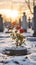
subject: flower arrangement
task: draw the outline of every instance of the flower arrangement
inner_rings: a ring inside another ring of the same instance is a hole
[[[17,28],[13,30],[12,29],[10,36],[11,34],[12,39],[15,39],[16,40],[16,44],[15,42],[16,46],[20,46],[25,42],[25,38],[22,34],[24,31],[22,27],[21,29],[18,25]],[[18,29],[19,29],[19,30],[18,31]]]
[[[16,36],[16,46],[21,46],[25,41],[25,37],[19,33],[17,33]]]

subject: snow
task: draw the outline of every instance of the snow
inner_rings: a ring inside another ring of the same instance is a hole
[[[32,53],[32,54],[28,56],[28,59],[32,62],[36,63],[36,53]]]
[[[8,56],[8,55],[2,54],[2,52],[5,48],[9,48],[10,47],[10,48],[12,47],[16,44],[14,44],[15,43],[15,40],[12,40],[10,36],[10,34],[7,34],[7,33],[0,33],[0,36],[2,36],[2,38],[0,38],[0,65],[36,65],[36,60],[34,60],[32,61],[30,60],[32,58],[32,59],[36,59],[33,55],[35,55],[36,56],[36,52],[35,51],[36,51],[36,47],[35,46],[33,47],[31,45],[35,43],[36,44],[36,41],[33,43],[33,41],[32,42],[31,41],[29,41],[29,44],[27,40],[27,44],[23,46],[26,46],[26,47],[28,50],[31,51],[32,53],[28,55],[25,55],[25,56]],[[24,34],[27,35],[27,34]],[[17,48],[20,49],[20,48]],[[30,34],[31,34],[31,33]],[[34,50],[34,51],[33,50]],[[32,51],[33,51],[33,52]],[[34,61],[34,62],[33,62]]]
[[[26,34],[24,31],[23,35],[27,37],[32,36],[34,32],[32,29],[27,29],[27,30]]]
[[[12,50],[24,50],[25,49],[25,47],[20,47],[20,46],[13,46],[13,47],[11,47],[10,49],[12,49]],[[8,49],[9,49],[9,48]]]

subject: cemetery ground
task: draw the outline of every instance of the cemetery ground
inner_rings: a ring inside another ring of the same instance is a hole
[[[2,33],[4,34],[0,33],[0,65],[25,65],[23,64],[28,65],[26,64],[31,65],[36,65],[36,46],[35,48],[36,42],[36,38],[35,36],[35,41],[34,39],[33,41],[34,37],[29,37],[32,36],[33,31],[32,34],[30,29],[29,31],[31,32],[25,33],[24,32],[25,36],[28,36],[28,40],[26,41],[27,43],[28,44],[24,45],[28,50],[28,53],[31,52],[30,54],[21,56],[11,56],[4,54],[3,55],[3,50],[7,48],[8,49],[9,48],[13,48],[11,47],[15,46],[15,41],[11,39],[10,34],[8,33]],[[28,43],[29,41],[29,45]],[[31,45],[33,44],[33,46]],[[8,51],[7,53],[9,53]],[[30,34],[29,35],[29,33],[30,33]],[[33,42],[34,42],[35,43],[33,43]]]

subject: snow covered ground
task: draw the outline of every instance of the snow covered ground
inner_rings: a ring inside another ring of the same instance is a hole
[[[27,45],[25,45],[27,48],[30,48],[28,50],[32,50],[33,51],[31,54],[28,55],[25,55],[25,56],[7,56],[8,55],[2,54],[2,52],[5,48],[11,47],[15,45],[14,43],[15,43],[15,41],[11,39],[10,34],[6,34],[6,33],[0,33],[0,65],[36,65],[36,51],[35,51],[36,49],[34,50],[34,48],[36,48],[36,47],[33,47],[31,46],[31,43],[33,43],[33,41],[32,42],[29,40],[29,44],[28,44],[28,41],[26,41],[27,42]],[[28,33],[24,35],[27,35]],[[36,44],[36,41],[34,42]],[[14,41],[14,42],[13,41]],[[31,48],[31,49],[30,49]],[[34,50],[34,51],[33,50]]]

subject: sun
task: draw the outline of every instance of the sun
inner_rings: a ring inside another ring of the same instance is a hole
[[[18,16],[18,11],[16,10],[12,10],[11,18],[12,17],[13,18],[17,18]]]

